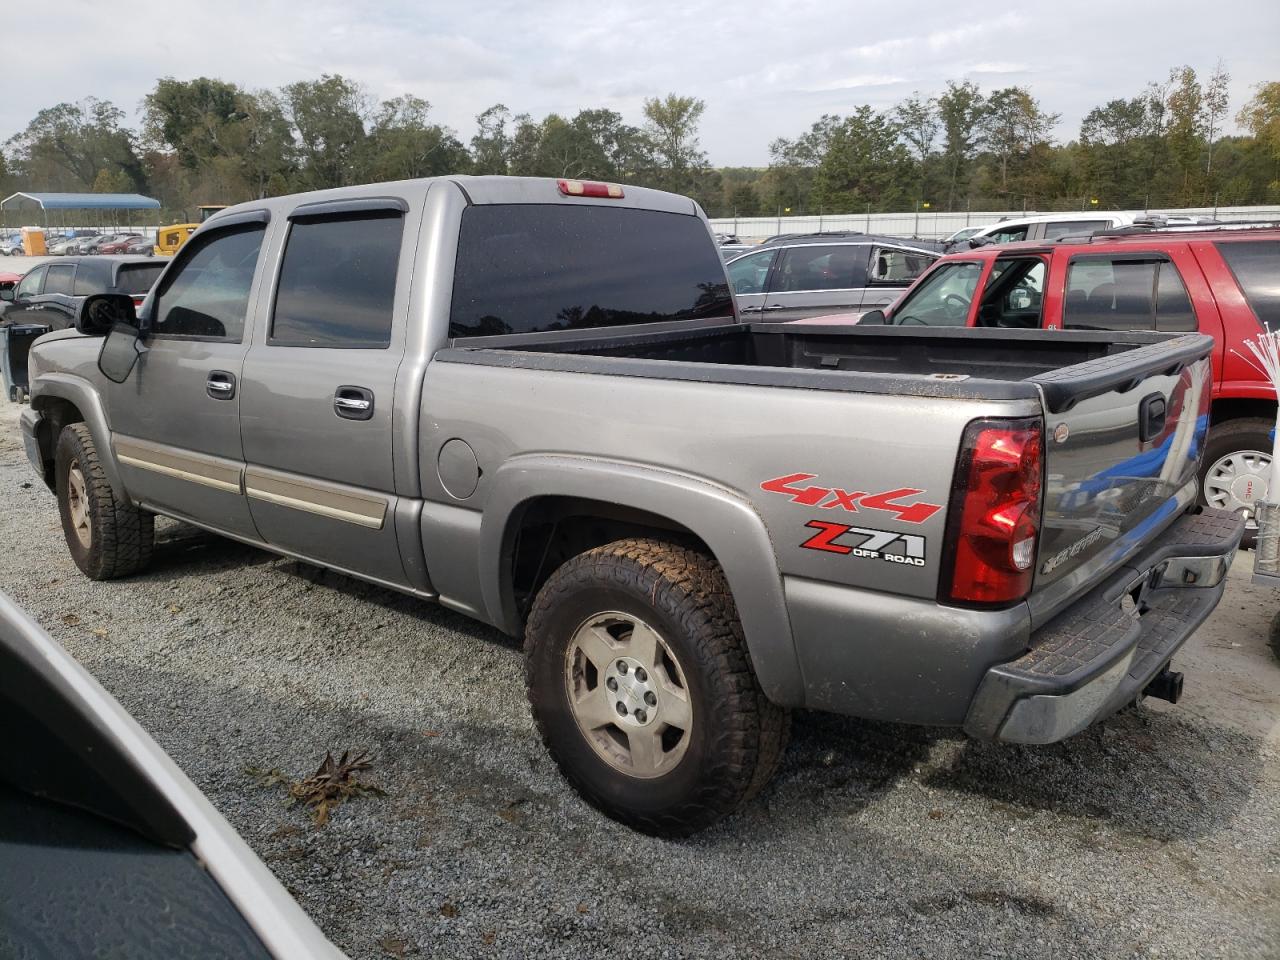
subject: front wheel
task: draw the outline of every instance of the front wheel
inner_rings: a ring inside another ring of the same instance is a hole
[[[1260,418],[1242,418],[1221,423],[1211,428],[1206,444],[1200,472],[1200,499],[1203,504],[1238,513],[1246,518],[1246,529],[1243,546],[1252,546],[1256,543],[1257,527],[1254,502],[1266,499],[1271,466],[1272,436],[1275,422]]]
[[[612,818],[642,831],[667,836],[689,835],[736,811],[768,782],[780,760],[789,730],[789,714],[766,699],[752,670],[735,607],[723,574],[713,560],[693,550],[655,540],[627,539],[602,546],[571,559],[554,572],[536,597],[526,631],[526,682],[535,721],[544,742],[563,774],[586,800]]]
[[[91,580],[104,580],[128,576],[144,568],[150,560],[154,539],[154,515],[116,496],[101,466],[93,439],[85,423],[75,423],[64,428],[59,436],[55,454],[55,487],[66,542],[76,566]]]

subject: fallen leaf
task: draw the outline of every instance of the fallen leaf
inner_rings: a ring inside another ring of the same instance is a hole
[[[74,614],[67,614],[62,617],[62,621],[65,625],[74,626],[81,624],[81,618]]]
[[[92,635],[93,635],[99,638],[106,638],[108,635],[108,631],[104,628],[96,628],[91,631]]]
[[[175,604],[169,604],[168,611],[172,614],[176,614],[182,612],[183,608],[181,605]]]
[[[440,732],[432,730],[425,730],[427,731],[422,731],[421,736],[428,738],[440,737]]]
[[[496,931],[487,931],[481,935],[481,942],[485,945],[492,945],[496,939]]]
[[[457,907],[453,903],[446,901],[441,905],[439,913],[446,918],[455,918],[459,912]]]
[[[587,914],[589,911],[589,906],[584,902],[580,902],[577,906],[577,912],[580,914]]]
[[[929,818],[935,820],[940,820],[944,818],[944,814],[942,810],[938,809],[931,809],[928,813]]]

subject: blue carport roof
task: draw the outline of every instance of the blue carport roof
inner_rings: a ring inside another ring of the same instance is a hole
[[[16,206],[21,206],[24,200],[33,203],[45,210],[62,209],[112,209],[119,210],[158,209],[161,205],[158,200],[138,194],[76,193],[36,193],[18,192],[0,201],[0,206],[9,207],[12,201],[17,201]]]

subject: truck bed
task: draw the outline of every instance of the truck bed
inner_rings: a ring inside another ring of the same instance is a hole
[[[519,345],[496,342],[440,351],[440,360],[575,372],[927,396],[1004,400],[1036,397],[1042,391],[1049,412],[1064,412],[1080,401],[1155,372],[1174,372],[1204,353],[1203,336],[1150,333],[1082,332],[1065,337],[1060,331],[858,326],[840,328],[818,325],[760,323],[711,325],[604,335],[565,331],[531,343],[526,336]]]

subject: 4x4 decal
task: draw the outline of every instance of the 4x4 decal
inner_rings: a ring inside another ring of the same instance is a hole
[[[814,485],[796,486],[817,477],[813,474],[795,473],[764,481],[760,486],[762,490],[787,496],[795,502],[808,506],[818,506],[823,509],[841,508],[852,513],[864,509],[892,513],[899,521],[915,524],[923,522],[942,509],[941,505],[924,502],[904,504],[899,501],[926,493],[918,488],[901,488],[879,493],[853,492],[842,489]]]
[[[844,524],[811,519],[805,526],[818,532],[799,545],[803,548],[915,566],[925,566],[925,552],[926,540],[923,536],[856,527]],[[848,543],[845,538],[855,538],[854,543]]]

